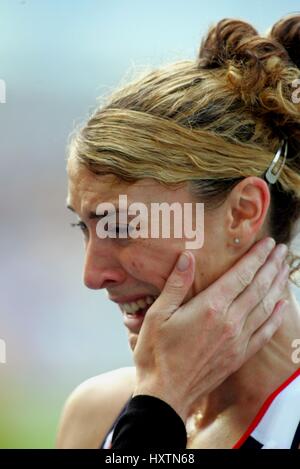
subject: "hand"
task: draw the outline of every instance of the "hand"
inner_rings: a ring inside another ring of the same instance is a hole
[[[195,260],[193,254],[187,251],[181,255],[187,256],[187,269],[179,271],[178,262],[170,275],[160,295],[147,311],[134,352],[134,359],[136,366],[136,386],[133,395],[146,394],[158,397],[171,405],[185,423],[190,408],[197,398],[210,392],[217,387],[269,341],[281,324],[287,300],[280,300],[288,278],[288,266],[284,260],[287,253],[287,247],[282,244],[274,248],[276,242],[271,238],[266,238],[257,243],[229,270],[210,286],[182,305],[183,300],[193,282],[195,269]]]

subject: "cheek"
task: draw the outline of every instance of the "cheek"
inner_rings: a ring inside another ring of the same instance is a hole
[[[127,252],[122,254],[122,260],[123,268],[131,275],[137,279],[146,283],[154,285],[160,290],[162,289],[176,261],[178,253],[170,249],[169,250],[156,247],[143,245],[133,249],[128,248]]]
[[[145,267],[145,263],[142,257],[142,255],[140,258],[136,258],[129,261],[129,265],[130,271],[135,272],[143,272]]]
[[[201,249],[196,257],[196,267],[194,287],[195,289],[195,293],[198,293],[204,290],[224,274],[228,269],[226,262],[225,254],[223,250],[212,249],[206,244],[204,248]]]

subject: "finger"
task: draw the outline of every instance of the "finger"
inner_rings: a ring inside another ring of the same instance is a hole
[[[227,271],[216,281],[206,289],[207,296],[213,300],[213,307],[217,310],[226,311],[237,296],[245,290],[252,281],[257,271],[265,262],[268,256],[275,246],[275,242],[272,238],[268,237],[259,241],[232,267]]]
[[[182,252],[168,278],[160,295],[149,309],[148,308],[146,318],[158,313],[162,316],[168,317],[176,311],[182,303],[194,279],[195,265],[195,259],[193,254],[188,251]]]
[[[276,277],[281,270],[282,265],[287,253],[287,246],[283,244],[279,244],[272,252],[265,264],[259,269],[249,287],[237,297],[230,308],[228,317],[232,320],[237,319],[241,320],[242,326],[243,326],[249,314],[258,306],[267,306],[269,300],[273,298],[278,301],[279,298],[274,298],[277,290],[272,289],[272,295],[265,300],[264,299],[267,295]],[[274,302],[269,313],[270,315],[273,310],[275,305],[275,301]],[[274,286],[278,286],[278,283]]]
[[[260,350],[263,346],[267,344],[279,328],[282,323],[285,311],[288,304],[288,300],[280,300],[276,305],[271,316],[255,333],[249,340],[246,352],[245,360],[247,360]]]
[[[276,277],[268,294],[263,298],[261,302],[253,311],[247,319],[245,323],[244,328],[245,334],[249,337],[253,335],[255,331],[259,329],[272,314],[276,305],[279,301],[286,287],[289,275],[289,266],[284,262],[283,265]]]

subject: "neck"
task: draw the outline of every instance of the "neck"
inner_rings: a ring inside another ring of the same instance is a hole
[[[249,415],[255,414],[268,396],[294,372],[299,368],[299,364],[293,362],[291,357],[293,352],[292,343],[295,339],[300,339],[300,308],[292,291],[288,286],[283,296],[288,299],[289,303],[285,311],[284,319],[282,324],[267,345],[266,345],[240,368],[228,378],[215,390],[203,399],[203,398],[194,406],[192,412],[199,408],[202,415],[201,419],[202,425],[206,425],[225,413],[230,409],[237,412],[240,420],[244,419],[248,420]]]

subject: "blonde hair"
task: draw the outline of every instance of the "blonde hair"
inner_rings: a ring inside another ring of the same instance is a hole
[[[300,103],[292,99],[297,79],[300,89],[300,15],[290,15],[277,22],[270,30],[267,37],[261,36],[249,23],[234,19],[223,19],[211,28],[202,42],[196,60],[186,60],[170,64],[142,75],[111,94],[75,135],[71,142],[70,154],[96,174],[104,175],[109,173],[128,183],[145,178],[151,178],[169,187],[187,182],[189,190],[212,208],[224,200],[234,185],[247,176],[263,177],[284,137],[288,139],[289,149],[287,160],[276,184],[269,186],[271,195],[270,218],[270,234],[278,242],[290,243],[294,223],[300,216]],[[291,280],[298,285],[297,274],[299,257],[290,253]]]

